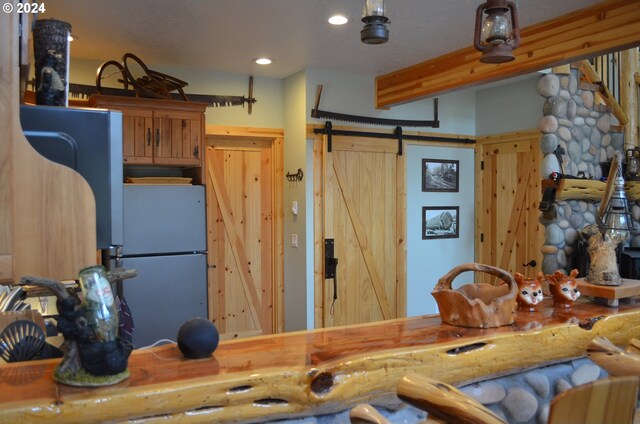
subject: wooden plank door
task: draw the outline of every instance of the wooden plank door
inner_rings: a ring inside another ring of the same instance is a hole
[[[328,152],[325,146],[319,159],[322,165],[321,191],[323,195],[322,209],[316,219],[322,220],[322,232],[316,242],[317,248],[323,249],[326,239],[333,243],[334,257],[338,260],[335,278],[324,279],[324,275],[316,276],[316,326],[350,325],[404,316],[406,307],[406,281],[404,242],[404,158],[398,155],[398,142],[393,140],[346,138],[333,136],[332,151]]]
[[[538,130],[526,132],[504,134],[477,139],[478,151],[477,157],[479,170],[477,191],[478,197],[476,250],[478,262],[500,267],[512,273],[517,271],[531,277],[541,269],[542,255],[540,251],[544,238],[544,231],[538,220],[540,213],[538,209],[541,198],[541,185],[540,166],[541,154],[538,141],[541,136]],[[494,278],[477,273],[477,281],[489,282]],[[537,264],[525,267],[532,259]]]
[[[207,199],[209,278],[209,310],[213,321],[224,338],[274,333],[274,263],[276,252],[274,248],[274,203],[273,152],[270,141],[252,140],[215,140],[213,146],[207,147]]]

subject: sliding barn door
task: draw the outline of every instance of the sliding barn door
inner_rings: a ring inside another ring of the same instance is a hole
[[[274,204],[273,151],[271,141],[253,140],[225,140],[217,139],[212,142],[213,147],[207,147],[208,245],[209,267],[209,309],[212,319],[224,338],[274,333],[274,301],[276,282],[273,269],[277,253],[274,229]]]
[[[478,181],[479,206],[477,210],[477,242],[478,262],[500,267],[512,273],[519,272],[532,277],[541,269],[542,255],[540,251],[544,238],[544,231],[538,220],[540,214],[538,207],[541,200],[540,152],[539,143],[540,132],[536,131],[506,134],[481,138],[477,140],[477,155],[479,172]],[[477,279],[492,278],[478,273]]]
[[[332,151],[328,153],[326,138],[321,153],[318,148],[320,143],[316,142],[316,158],[321,164],[322,199],[319,216],[315,218],[321,221],[321,238],[316,234],[316,247],[322,250],[322,275],[316,277],[316,327],[350,325],[399,317],[405,314],[405,289],[404,214],[404,161],[402,156],[398,156],[398,142],[393,140],[347,138],[333,136]],[[331,269],[332,259],[324,260],[327,254],[337,261],[335,272]],[[326,276],[327,271],[334,276]]]

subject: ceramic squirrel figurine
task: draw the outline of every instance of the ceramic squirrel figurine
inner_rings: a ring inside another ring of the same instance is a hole
[[[544,274],[540,271],[535,278],[528,279],[522,274],[515,272],[514,278],[518,286],[518,291],[516,299],[518,307],[518,310],[529,311],[535,311],[538,304],[543,301],[542,284],[544,280]]]
[[[578,274],[578,269],[572,269],[569,276],[564,275],[561,271],[557,271],[552,275],[546,275],[554,302],[554,306],[567,308],[571,308],[574,302],[580,297],[580,293],[577,282],[575,278]]]

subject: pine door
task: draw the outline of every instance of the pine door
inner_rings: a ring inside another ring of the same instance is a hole
[[[540,251],[544,238],[544,231],[538,220],[540,214],[538,207],[541,200],[541,191],[539,131],[535,130],[530,132],[512,133],[486,137],[477,139],[477,155],[479,174],[477,179],[478,193],[476,252],[478,262],[500,267],[512,273],[517,271],[531,277],[541,269],[542,255]],[[480,279],[492,277],[478,273],[476,277]]]
[[[274,224],[274,212],[277,208],[274,202],[274,166],[272,142],[263,140],[229,140],[217,139],[206,150],[207,169],[209,288],[209,310],[213,321],[224,338],[240,337],[277,332],[274,303],[278,285],[274,264],[281,248]]]
[[[316,233],[316,268],[327,263],[324,258],[325,254],[331,254],[337,261],[334,277],[325,278],[326,266],[316,276],[316,327],[322,327],[357,324],[404,316],[406,282],[404,236],[404,158],[398,155],[398,142],[393,140],[346,138],[334,136],[332,142],[332,152],[327,152],[327,140],[317,140],[315,147],[316,164],[321,168],[319,181],[321,185],[315,193],[322,193],[321,201],[317,200],[318,206],[316,219],[321,231]]]

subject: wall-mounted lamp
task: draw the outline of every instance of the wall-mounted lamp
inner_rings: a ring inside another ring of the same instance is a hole
[[[365,24],[364,28],[361,31],[361,41],[366,44],[381,44],[387,42],[389,38],[389,31],[385,25],[390,21],[385,15],[385,9],[384,0],[365,0],[364,9],[362,20]]]
[[[487,0],[487,2],[479,5],[476,12],[476,16],[474,40],[474,47],[483,53],[480,61],[486,63],[502,63],[514,60],[515,58],[512,53],[512,49],[517,48],[520,42],[518,20],[516,7],[513,2],[505,0]]]

